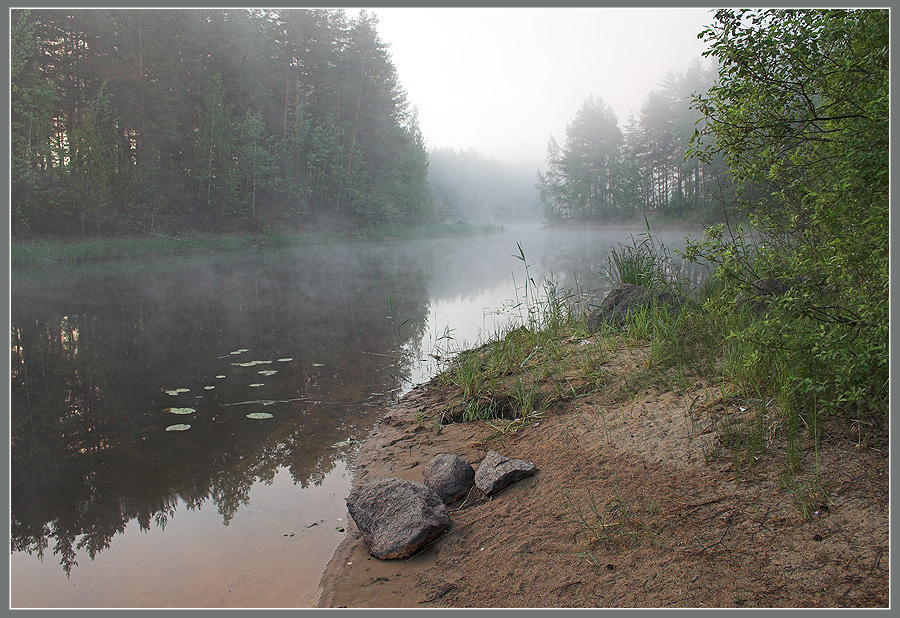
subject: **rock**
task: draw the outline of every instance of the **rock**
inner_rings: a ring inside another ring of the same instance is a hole
[[[767,310],[775,298],[784,294],[788,291],[788,287],[781,279],[775,278],[759,279],[751,283],[749,291],[740,291],[737,297],[737,303],[747,303],[752,311],[756,313],[762,313]]]
[[[760,295],[782,295],[788,290],[788,286],[781,280],[777,278],[755,280],[752,284],[753,291]]]
[[[409,556],[426,544],[438,537],[450,524],[450,517],[446,507],[440,496],[422,483],[394,478],[381,478],[356,487],[350,493],[346,501],[349,512],[360,531],[372,556],[383,560],[403,558]]]
[[[440,496],[444,503],[449,504],[462,497],[469,491],[474,484],[475,474],[474,468],[459,456],[451,454],[438,454],[428,462],[423,470],[423,476],[424,484]]]
[[[635,313],[646,307],[656,304],[665,305],[674,308],[680,307],[683,300],[671,292],[664,290],[655,290],[632,284],[622,284],[609,292],[599,307],[590,313],[587,319],[587,326],[589,331],[597,330],[605,323],[617,326],[624,326],[628,313]]]
[[[475,486],[487,495],[491,495],[513,483],[534,474],[536,469],[533,463],[519,459],[511,459],[490,449],[485,456],[479,466],[475,475]]]

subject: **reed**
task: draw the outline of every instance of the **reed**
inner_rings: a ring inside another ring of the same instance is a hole
[[[649,223],[645,220],[647,231],[636,238],[632,235],[630,245],[620,243],[608,252],[606,271],[608,277],[615,285],[628,284],[639,285],[654,289],[677,289],[681,287],[680,270],[675,264],[671,254],[664,244],[657,242],[650,232]]]

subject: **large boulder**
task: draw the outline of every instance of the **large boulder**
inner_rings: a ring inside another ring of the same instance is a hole
[[[478,468],[475,475],[475,486],[488,496],[498,492],[512,483],[535,474],[536,468],[533,463],[519,459],[513,459],[489,449]]]
[[[655,305],[661,305],[676,308],[681,306],[683,299],[671,292],[664,290],[656,290],[633,284],[622,284],[609,292],[599,307],[590,313],[587,319],[587,326],[589,331],[598,330],[604,323],[619,327],[623,326],[629,313],[636,313],[645,308]]]
[[[403,558],[409,556],[437,537],[450,526],[450,516],[444,503],[436,493],[422,483],[394,478],[381,478],[356,487],[350,493],[346,501],[349,512],[360,531],[372,556],[383,560]]]
[[[474,484],[475,472],[473,467],[457,455],[443,453],[434,456],[425,466],[423,470],[423,480],[425,485],[437,493],[447,505],[467,494]]]

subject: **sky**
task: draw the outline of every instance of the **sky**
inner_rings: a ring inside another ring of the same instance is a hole
[[[615,112],[623,128],[630,112],[637,115],[645,98],[668,73],[684,71],[693,60],[701,60],[705,45],[696,35],[712,21],[711,9],[646,8],[642,9],[583,8],[367,8],[378,17],[378,36],[386,43],[411,106],[418,110],[419,125],[429,148],[473,149],[485,156],[509,163],[543,166],[550,136],[564,145],[566,126],[589,95],[602,98]]]

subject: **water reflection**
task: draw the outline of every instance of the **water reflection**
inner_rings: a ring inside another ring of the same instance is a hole
[[[359,409],[378,401],[372,393],[390,392],[409,369],[384,356],[358,354],[360,350],[390,351],[396,340],[421,337],[428,305],[426,272],[404,272],[400,254],[382,254],[377,260],[333,246],[320,264],[310,267],[313,250],[165,261],[111,273],[96,269],[53,281],[17,277],[12,290],[12,394],[11,477],[13,550],[41,554],[50,549],[68,573],[81,549],[93,559],[134,518],[143,530],[164,526],[178,503],[194,510],[211,501],[227,526],[255,483],[268,481],[283,466],[302,487],[320,479],[334,466],[341,453],[329,446],[350,436],[360,440]],[[382,282],[403,279],[390,293],[390,305],[411,318],[400,330],[390,327],[388,294]],[[189,422],[190,431],[165,432],[167,425]],[[272,419],[247,419],[248,412],[271,412]],[[192,414],[173,415],[168,408],[193,408]],[[244,368],[242,359],[266,362]]]
[[[610,286],[601,273],[609,247],[629,237],[620,231],[545,231],[530,227],[493,238],[342,244],[111,264],[59,273],[15,274],[12,284],[11,542],[13,554],[53,555],[68,576],[85,556],[93,561],[120,536],[164,532],[177,513],[214,509],[220,526],[230,526],[261,485],[276,484],[283,493],[343,482],[349,491],[349,479],[335,480],[334,473],[345,468],[347,450],[363,439],[387,400],[427,377],[437,368],[429,353],[448,335],[457,345],[471,345],[489,335],[510,315],[498,315],[496,309],[514,302],[525,282],[525,265],[514,257],[522,246],[531,278],[553,277],[564,288],[577,288],[595,301]],[[670,247],[679,247],[683,233],[661,236]],[[185,552],[197,551],[200,542],[180,541]],[[277,520],[284,528],[297,523],[284,514]],[[172,424],[190,424],[187,431],[166,431]],[[248,413],[270,413],[272,418],[248,419]],[[192,409],[188,414],[173,414],[172,408]],[[278,480],[288,474],[293,490]]]

